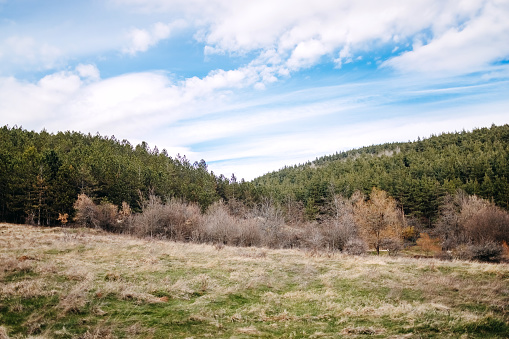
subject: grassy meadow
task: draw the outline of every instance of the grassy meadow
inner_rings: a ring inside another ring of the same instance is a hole
[[[357,338],[368,337],[391,338],[504,338],[509,337],[509,265],[382,256],[350,256],[339,253],[319,253],[300,250],[276,250],[181,243],[108,234],[94,229],[39,228],[22,225],[0,224],[0,338],[240,338],[263,337],[306,338]]]

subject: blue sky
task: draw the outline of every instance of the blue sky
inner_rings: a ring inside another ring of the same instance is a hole
[[[72,130],[127,139],[133,144],[145,141],[174,156],[179,153],[194,161],[205,159],[213,172],[248,180],[281,167],[305,162],[326,154],[379,143],[411,140],[445,132],[509,123],[509,0],[315,0],[259,0],[255,1],[225,0],[130,0],[76,1],[0,0],[0,124],[53,132]]]

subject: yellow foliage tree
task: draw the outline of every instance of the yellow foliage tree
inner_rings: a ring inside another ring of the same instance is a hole
[[[379,255],[382,243],[387,240],[391,240],[400,241],[403,227],[405,223],[402,211],[398,208],[395,200],[387,195],[385,191],[373,188],[368,200],[361,198],[356,201],[354,210],[356,222],[359,228],[360,233],[366,242],[374,247]]]
[[[430,237],[427,233],[420,233],[420,237],[416,242],[417,245],[429,255],[430,253],[434,253],[438,252],[442,249],[441,248],[438,244],[441,240],[437,238],[434,239]]]

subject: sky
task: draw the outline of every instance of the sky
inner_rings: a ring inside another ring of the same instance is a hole
[[[509,123],[509,0],[177,0],[0,0],[0,124],[38,131],[77,131],[129,140],[133,146],[145,140],[151,148],[166,149],[170,156],[184,155],[193,162],[204,159],[214,173],[250,180],[263,174],[330,154],[369,145],[412,140],[438,134]]]

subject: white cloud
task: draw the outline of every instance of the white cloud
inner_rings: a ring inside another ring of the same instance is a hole
[[[479,15],[473,17],[458,27],[452,27],[431,39],[428,43],[422,43],[414,44],[413,50],[391,59],[383,63],[384,66],[389,66],[403,72],[416,71],[444,75],[471,73],[486,70],[492,63],[509,58],[509,22],[507,18],[509,14],[509,2],[492,1],[485,6]]]
[[[205,54],[217,53],[244,54],[248,52],[259,53],[258,62],[266,61],[266,52],[276,53],[279,60],[276,64],[284,74],[288,69],[295,71],[315,65],[324,57],[332,59],[340,68],[343,63],[356,59],[358,53],[365,52],[384,44],[396,44],[390,48],[397,51],[398,44],[404,44],[420,36],[412,50],[382,64],[402,71],[416,71],[427,72],[431,69],[439,71],[451,68],[458,74],[486,68],[492,63],[509,57],[508,30],[509,2],[498,0],[421,0],[408,1],[390,0],[386,1],[358,0],[317,1],[297,0],[280,1],[260,0],[255,2],[216,0],[171,1],[155,0],[140,1],[136,0],[116,0],[115,3],[141,8],[146,12],[155,11],[166,11],[172,15],[178,13],[194,24],[199,33],[195,37],[206,44]],[[140,44],[144,49],[150,39],[148,33]]]
[[[184,20],[178,20],[177,21],[167,24],[159,22],[155,23],[149,30],[143,29],[134,28],[128,33],[128,37],[129,43],[128,47],[124,48],[124,52],[129,54],[134,55],[139,52],[143,52],[147,51],[150,47],[154,46],[162,40],[168,39],[173,30],[184,27],[186,25]]]
[[[98,69],[95,65],[87,64],[79,64],[76,68],[76,70],[79,76],[86,79],[91,79],[89,80],[95,81],[100,79],[100,73]]]
[[[211,166],[217,173],[242,169],[238,176],[250,178],[281,166],[307,160],[342,149],[387,141],[404,140],[442,131],[507,122],[508,101],[500,100],[502,89],[493,90],[494,94],[482,97],[488,102],[495,98],[500,101],[490,106],[474,106],[468,113],[460,114],[477,96],[463,94],[450,83],[462,81],[461,75],[477,71],[484,71],[484,78],[468,79],[475,83],[495,79],[502,88],[509,75],[507,66],[493,64],[509,58],[509,3],[499,0],[354,0],[280,0],[237,1],[224,0],[111,0],[119,6],[108,6],[110,17],[103,17],[99,25],[79,26],[71,18],[68,25],[50,27],[40,31],[18,28],[19,32],[0,30],[0,72],[16,66],[26,70],[57,69],[33,83],[0,76],[0,119],[3,123],[53,131],[71,129],[126,138],[134,142],[145,140],[169,151],[212,161],[231,160]],[[183,27],[197,40],[206,57],[212,61],[214,53],[240,60],[240,66],[209,71],[207,75],[183,78],[161,72],[141,72],[108,77],[108,70],[98,68],[90,62],[101,65],[101,60],[119,51],[133,55],[144,52],[179,33]],[[276,95],[274,91],[288,91],[291,83],[269,86],[281,79],[325,61],[334,61],[338,67],[349,62],[376,62],[402,73],[437,73],[448,76],[452,72],[460,77],[441,82],[435,78],[431,83],[419,75],[398,75],[380,82],[364,84],[348,82],[348,74],[341,78],[345,85]],[[469,103],[447,102],[452,108],[440,111],[433,105],[404,106],[409,101],[433,94],[437,89],[442,90],[436,96],[458,95]],[[244,167],[238,159],[246,157],[259,159]],[[206,152],[192,145],[199,142],[211,145]],[[394,110],[401,109],[408,117],[400,120]],[[493,109],[492,115],[473,113],[478,112]],[[68,60],[82,63],[75,67],[67,64]],[[235,141],[226,144],[221,142],[222,137]],[[79,60],[82,55],[87,55],[87,62]],[[393,50],[389,58],[383,54]],[[423,112],[435,112],[433,117]]]

